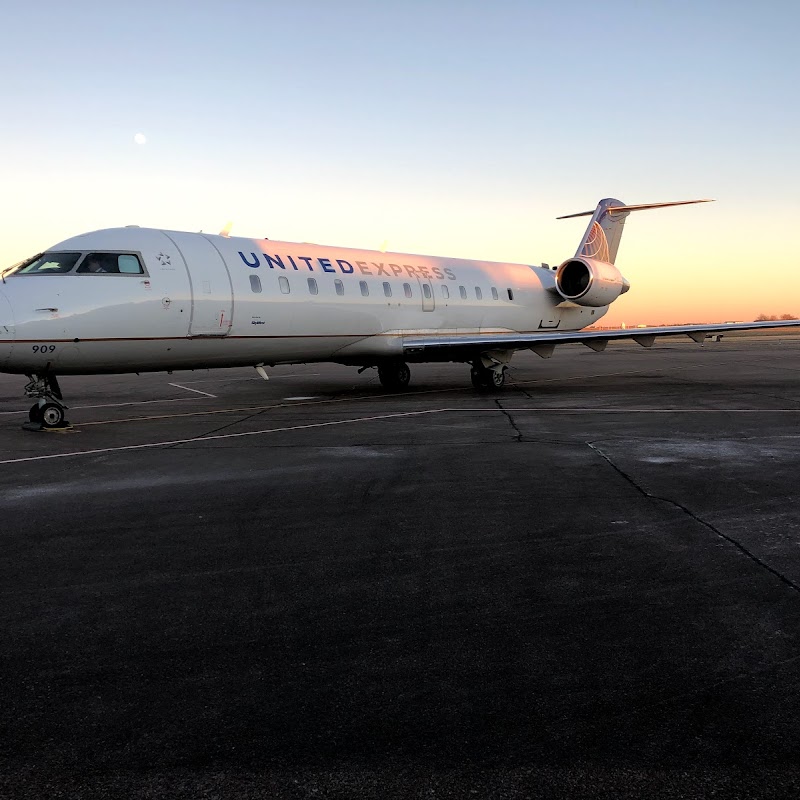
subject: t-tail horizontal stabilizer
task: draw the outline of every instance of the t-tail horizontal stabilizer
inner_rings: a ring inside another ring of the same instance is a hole
[[[643,210],[709,202],[714,202],[714,199],[696,199],[698,200],[675,201],[656,203],[626,205],[621,203],[615,206],[610,206],[605,209],[608,213],[614,214],[632,211]],[[595,213],[595,210],[591,210],[572,214],[560,216],[556,218],[560,220],[585,216],[589,216]]]
[[[613,198],[607,198],[600,201],[595,210],[561,216],[556,219],[567,219],[591,215],[591,220],[576,252],[576,257],[583,256],[614,264],[618,250],[625,220],[630,212],[635,211],[709,202],[714,200],[706,199],[627,205]]]

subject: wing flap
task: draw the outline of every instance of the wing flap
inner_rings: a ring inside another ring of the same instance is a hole
[[[551,351],[549,345],[580,343],[596,349],[601,342],[625,339],[632,339],[644,347],[650,347],[657,337],[687,335],[699,344],[708,336],[733,331],[800,327],[800,320],[669,326],[612,330],[586,330],[570,332],[519,332],[447,335],[438,336],[434,334],[404,337],[403,350],[407,356],[438,353],[444,356],[450,351],[482,352],[503,349],[530,349],[538,353]]]

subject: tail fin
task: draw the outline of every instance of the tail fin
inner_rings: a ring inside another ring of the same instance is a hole
[[[609,263],[614,264],[618,250],[625,220],[630,212],[649,209],[707,202],[714,202],[706,199],[631,205],[626,205],[620,201],[612,198],[607,198],[600,201],[594,211],[588,211],[559,217],[556,219],[566,219],[584,216],[592,216],[591,220],[576,252],[576,256],[584,256],[594,258]]]

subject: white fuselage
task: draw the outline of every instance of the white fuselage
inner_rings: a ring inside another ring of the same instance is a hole
[[[402,354],[403,337],[432,333],[440,335],[579,330],[603,317],[609,307],[585,308],[566,303],[552,291],[554,274],[549,268],[349,249],[128,227],[87,233],[61,242],[46,252],[131,253],[138,255],[145,274],[10,274],[0,286],[0,372],[82,374],[324,361],[370,365]]]

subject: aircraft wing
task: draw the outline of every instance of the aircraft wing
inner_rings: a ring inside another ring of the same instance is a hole
[[[632,339],[644,347],[651,347],[657,337],[685,335],[699,343],[707,337],[732,331],[800,327],[800,320],[771,321],[718,324],[686,325],[607,330],[512,332],[491,332],[464,335],[432,334],[405,337],[403,342],[404,354],[409,357],[422,355],[457,360],[461,357],[494,351],[530,349],[543,357],[549,357],[557,344],[581,343],[597,351],[603,350],[609,341],[621,339]]]

